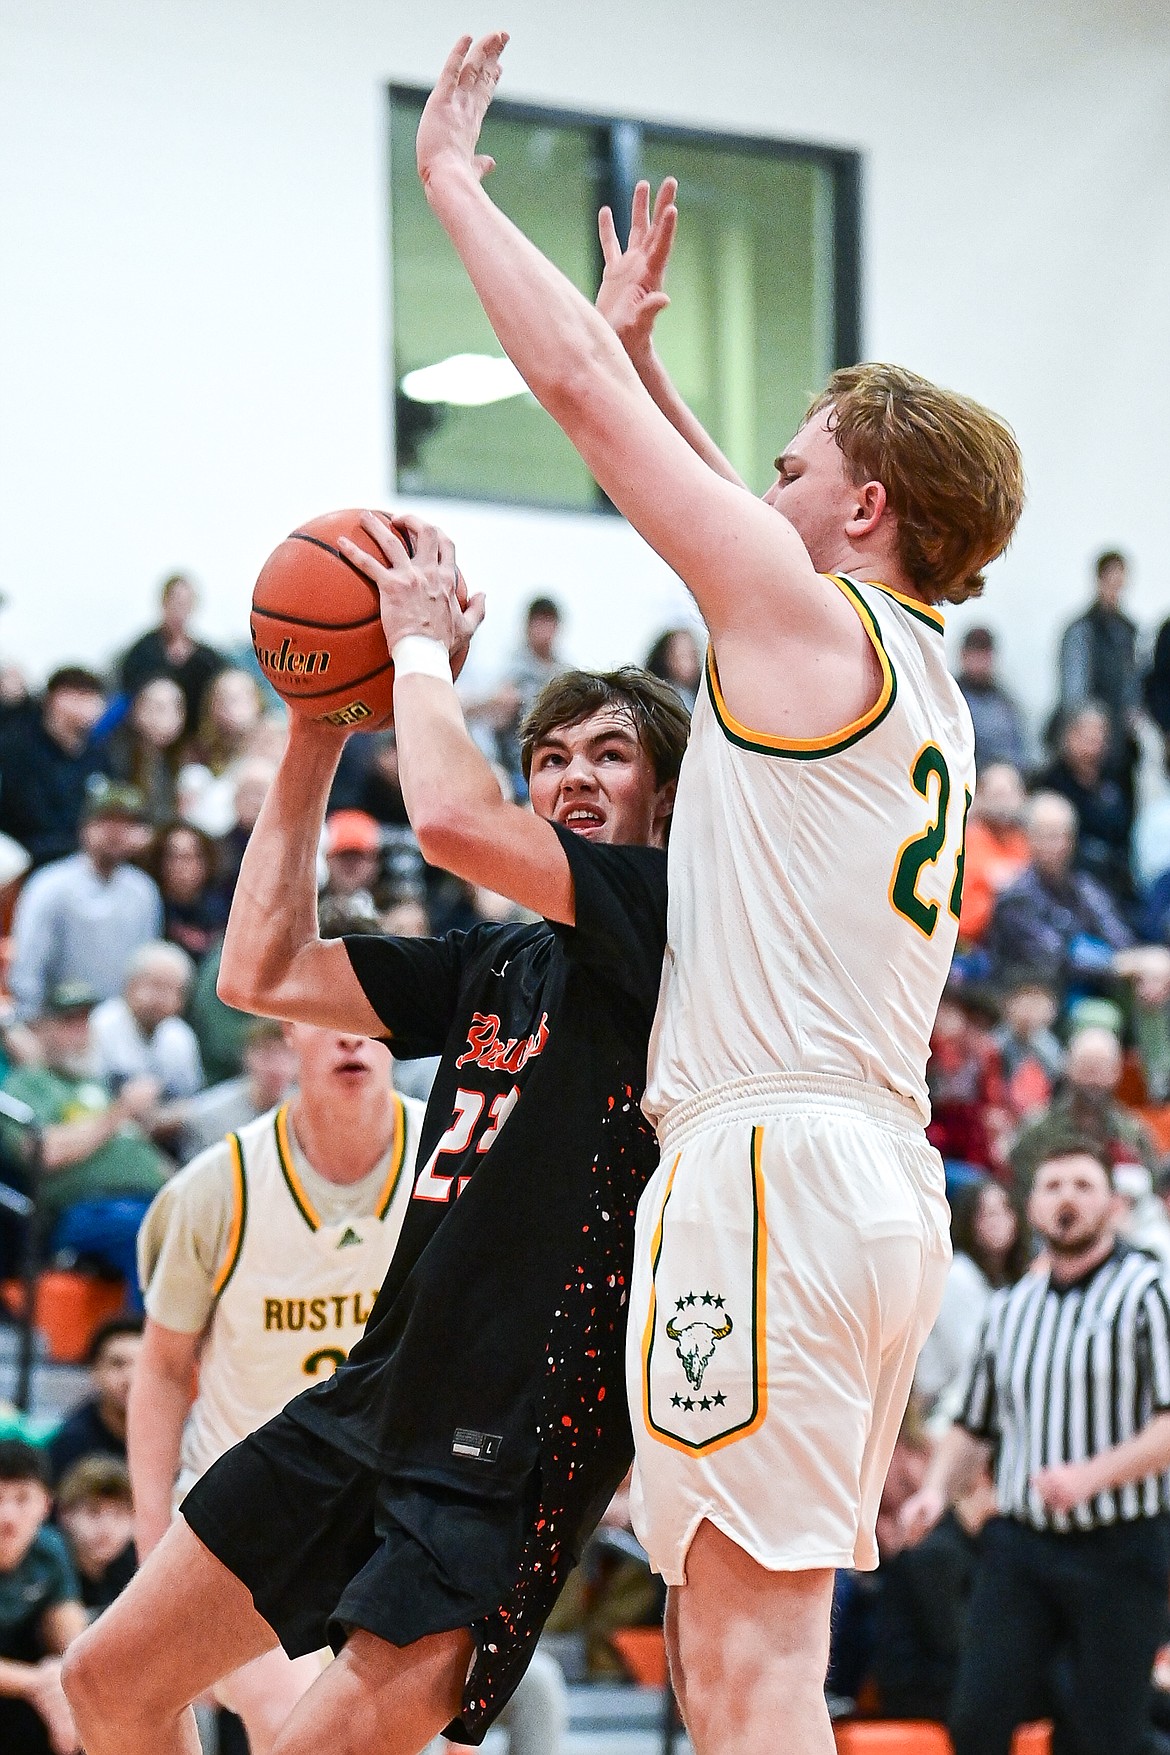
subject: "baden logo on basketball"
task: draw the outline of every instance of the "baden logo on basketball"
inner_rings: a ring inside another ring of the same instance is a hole
[[[293,649],[290,638],[285,637],[278,648],[264,647],[254,643],[256,654],[261,667],[267,672],[276,675],[323,675],[329,667],[330,651],[324,650],[303,652]]]

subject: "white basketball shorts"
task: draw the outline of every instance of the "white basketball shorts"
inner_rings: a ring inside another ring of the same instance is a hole
[[[773,1570],[876,1566],[875,1522],[886,1474],[908,1399],[917,1355],[937,1313],[951,1256],[943,1168],[911,1103],[881,1089],[833,1077],[780,1074],[724,1085],[672,1110],[664,1123],[660,1167],[642,1195],[638,1216],[626,1363],[636,1455],[631,1505],[635,1530],[667,1584],[682,1585],[689,1543],[705,1517],[763,1566]]]

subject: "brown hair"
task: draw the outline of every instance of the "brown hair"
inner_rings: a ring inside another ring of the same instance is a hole
[[[837,370],[810,406],[805,421],[828,411],[829,424],[855,483],[876,480],[886,489],[887,504],[897,520],[899,556],[907,578],[931,600],[960,603],[983,592],[982,567],[1006,549],[1024,504],[1024,480],[1019,447],[1009,426],[985,407],[895,365],[869,362]]]
[[[576,724],[609,707],[628,715],[651,764],[659,787],[678,776],[689,733],[689,717],[673,687],[634,665],[611,672],[599,673],[576,670],[566,671],[544,687],[520,728],[522,772],[528,780],[535,747],[558,729]]]
[[[962,1186],[956,1193],[952,1202],[951,1237],[953,1251],[970,1257],[993,1285],[1013,1285],[1026,1273],[1031,1257],[1030,1232],[1020,1199],[1014,1191],[988,1179]],[[998,1187],[1011,1207],[1016,1221],[1016,1238],[1004,1258],[1002,1275],[986,1257],[977,1235],[978,1210],[984,1193],[990,1187]]]
[[[126,1464],[114,1456],[97,1453],[92,1453],[78,1460],[65,1474],[57,1489],[56,1497],[58,1508],[66,1511],[83,1502],[93,1500],[117,1502],[133,1508],[133,1497],[130,1478]]]

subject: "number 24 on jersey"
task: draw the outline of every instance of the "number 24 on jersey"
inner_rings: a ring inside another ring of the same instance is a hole
[[[952,790],[949,770],[943,753],[934,743],[927,743],[918,754],[910,771],[910,782],[932,812],[923,831],[908,838],[899,850],[890,883],[889,895],[892,907],[928,939],[933,936],[939,921],[940,902],[926,899],[918,892],[924,873],[938,865],[946,849]],[[966,787],[960,816],[952,879],[947,906],[950,914],[957,920],[960,914],[964,872],[964,847],[967,817],[972,801],[971,790]]]

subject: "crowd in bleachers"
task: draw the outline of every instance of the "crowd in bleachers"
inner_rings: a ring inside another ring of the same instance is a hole
[[[0,1443],[0,1683],[8,1660],[46,1666],[32,1709],[52,1725],[55,1651],[70,1616],[50,1616],[48,1641],[8,1614],[16,1577],[37,1576],[41,1609],[74,1603],[93,1613],[133,1567],[130,1493],[125,1468],[125,1381],[136,1340],[135,1235],[152,1197],[180,1164],[281,1100],[293,1074],[280,1026],[231,1011],[215,995],[219,948],[245,846],[284,743],[283,711],[246,650],[218,651],[194,635],[195,590],[178,574],[162,586],[161,619],[104,674],[68,663],[32,693],[11,661],[0,668],[0,918],[5,933],[2,1091],[32,1111],[41,1130],[39,1176],[15,1120],[0,1121],[0,1182],[35,1194],[41,1260],[123,1278],[128,1315],[95,1343],[95,1392],[42,1453],[17,1439]],[[1109,1153],[1130,1241],[1170,1263],[1170,814],[1151,731],[1170,743],[1170,621],[1148,643],[1124,611],[1125,559],[1101,555],[1093,602],[1063,633],[1050,719],[1036,728],[1001,681],[993,633],[968,627],[956,670],[976,727],[978,780],[967,828],[959,949],[930,1044],[931,1137],[946,1165],[956,1253],[942,1311],[919,1364],[913,1404],[887,1487],[881,1569],[873,1578],[843,1578],[831,1688],[890,1713],[943,1718],[980,1530],[994,1503],[985,1479],[914,1549],[899,1538],[898,1505],[915,1490],[935,1436],[956,1414],[989,1294],[1026,1273],[1033,1253],[1023,1212],[1032,1176],[1050,1141],[1076,1131]],[[322,930],[426,934],[510,917],[512,905],[424,865],[403,808],[393,731],[351,738],[334,785],[320,856]],[[531,602],[514,658],[491,691],[465,701],[469,722],[508,790],[522,796],[517,729],[540,688],[565,666],[557,601],[542,595]],[[595,1674],[618,1664],[604,1634],[620,1621],[661,1615],[661,1595],[640,1572],[632,1542],[609,1535],[591,1558],[558,1625],[585,1628]],[[645,661],[692,705],[701,680],[701,651],[690,629],[664,631]],[[0,1206],[0,1270],[15,1273],[23,1221]],[[397,1072],[408,1095],[426,1096],[434,1063],[406,1063]]]

